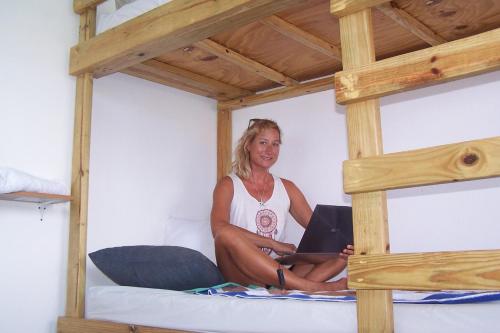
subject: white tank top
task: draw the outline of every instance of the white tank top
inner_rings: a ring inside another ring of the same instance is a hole
[[[285,188],[280,178],[273,175],[274,183],[273,194],[262,206],[259,201],[250,195],[246,189],[241,179],[235,174],[231,172],[230,176],[233,182],[233,198],[231,204],[230,219],[230,223],[248,230],[262,236],[271,238],[279,241],[283,241],[287,216],[290,208],[290,200]],[[271,254],[271,249],[263,249],[264,253]]]

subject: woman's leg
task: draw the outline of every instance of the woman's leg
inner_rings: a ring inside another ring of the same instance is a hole
[[[319,264],[298,264],[294,265],[292,271],[297,275],[305,278],[309,280],[318,282],[327,281],[339,274],[345,267],[345,260],[341,259],[333,258]]]
[[[246,285],[251,284],[279,286],[277,271],[280,267],[278,263],[263,252],[246,238],[243,233],[233,226],[228,226],[218,232],[215,241],[215,246],[218,265],[225,278],[230,281]],[[285,280],[285,288],[311,291],[328,290],[339,290],[347,288],[346,280],[342,279],[334,282],[320,282],[301,277],[286,269],[283,269]]]

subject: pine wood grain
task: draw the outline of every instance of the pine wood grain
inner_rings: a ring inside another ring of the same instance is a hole
[[[222,31],[232,29],[273,14],[288,7],[299,4],[305,0],[222,0],[216,1],[194,0],[176,0],[160,6],[112,29],[108,30],[89,40],[81,42],[72,48],[70,54],[70,74],[76,75],[86,72],[92,72],[96,78],[113,73],[136,64],[207,38]]]
[[[73,8],[75,12],[75,13],[82,14],[88,9],[94,9],[100,4],[106,1],[107,0],[74,0],[73,3]]]
[[[422,149],[389,154],[377,157],[371,157],[344,162],[344,192],[349,193],[355,193],[384,190],[453,182],[500,176],[500,136],[486,139],[444,145]]]
[[[161,328],[157,328],[139,325],[118,323],[106,321],[82,319],[81,318],[59,317],[57,324],[57,333],[173,333],[188,332],[179,330]]]
[[[387,203],[385,191],[375,192],[352,195],[353,219],[353,230],[356,254],[381,254],[389,252],[389,243],[387,217]],[[347,105],[347,121],[349,158],[353,159],[381,155],[383,151],[380,117],[379,103],[378,99],[372,99],[363,102]],[[342,57],[344,69],[351,69],[375,62],[375,54],[371,9],[364,9],[363,11],[348,15],[340,18]],[[393,332],[392,291],[370,291],[357,293],[358,332]]]
[[[375,255],[355,255],[350,257],[348,266],[349,274],[349,286],[358,289],[390,289],[413,290],[500,290],[500,250],[483,250],[481,251],[465,251],[418,253]]]
[[[486,72],[500,69],[500,28],[470,37],[425,49],[379,61],[373,64],[359,68],[336,73],[335,79],[336,99],[339,104],[347,104],[418,88],[480,74]]]
[[[389,1],[390,0],[331,0],[331,6],[330,11],[334,16],[341,17],[357,13],[365,9],[373,7]]]
[[[303,83],[295,87],[278,88],[270,91],[245,97],[238,98],[226,101],[220,101],[219,106],[225,109],[236,110],[246,107],[258,105],[271,102],[323,91],[333,89],[333,76],[324,78]]]
[[[232,169],[232,114],[231,110],[223,108],[219,104],[218,108],[217,119],[217,180],[219,180],[230,173]]]
[[[71,201],[72,197],[68,195],[61,195],[45,193],[31,192],[19,191],[21,192],[4,193],[0,193],[0,200],[15,201],[27,202],[43,204],[52,204],[66,202]]]

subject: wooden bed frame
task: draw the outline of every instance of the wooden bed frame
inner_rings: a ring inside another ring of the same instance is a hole
[[[70,74],[77,76],[69,250],[66,315],[58,319],[58,332],[178,332],[173,330],[144,327],[83,319],[84,311],[87,215],[92,91],[93,79],[117,72],[121,72],[218,99],[217,165],[219,178],[228,173],[231,165],[231,112],[240,108],[335,88],[336,102],[347,105],[349,160],[344,162],[344,191],[352,196],[356,253],[348,259],[349,287],[357,290],[358,332],[393,332],[392,289],[425,290],[458,289],[500,289],[500,250],[390,254],[387,221],[386,190],[391,189],[500,176],[500,137],[383,155],[378,97],[500,69],[500,3],[492,1],[444,0],[411,1],[363,0],[264,0],[175,0],[95,37],[96,6],[105,0],[74,0],[74,11],[81,15],[79,43],[71,49]]]

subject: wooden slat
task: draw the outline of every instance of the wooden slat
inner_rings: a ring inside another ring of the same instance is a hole
[[[368,99],[387,95],[479,74],[489,71],[499,70],[500,66],[500,28],[470,37],[383,60],[362,68],[346,70],[335,74],[335,86],[337,103],[342,104],[354,103]]]
[[[174,66],[152,59],[140,64],[135,65],[122,71],[124,73],[145,79],[191,92],[196,94],[213,98],[220,100],[226,100],[241,96],[246,96],[254,94],[252,91],[247,90],[224,83]]]
[[[355,255],[350,257],[348,266],[349,276],[349,287],[359,289],[385,289],[426,290],[460,289],[471,290],[500,290],[500,250],[485,250],[481,251],[468,251],[396,254],[378,255]]]
[[[209,39],[208,39],[195,43],[194,45],[216,56],[232,63],[244,69],[266,78],[268,79],[286,86],[295,86],[299,84],[299,82],[271,68],[249,58],[244,56],[237,52]]]
[[[66,301],[66,315],[72,317],[83,317],[84,313],[85,299],[86,265],[86,252],[88,205],[89,173],[90,142],[93,83],[92,74],[82,74],[77,77],[76,86],[75,117],[74,123],[72,167],[71,195],[73,199],[70,206],[70,217],[69,234]],[[88,9],[80,18],[80,41],[88,40],[95,34],[96,18],[96,9]]]
[[[186,332],[188,331],[183,331],[171,329],[157,328],[138,325],[117,323],[113,322],[75,318],[65,317],[59,317],[57,324],[57,332],[60,333],[173,333]]]
[[[345,16],[356,13],[361,11],[381,4],[391,0],[331,0],[330,10],[331,14],[339,18]]]
[[[219,180],[230,173],[232,169],[232,114],[231,110],[225,109],[219,106],[218,105],[217,122],[217,180]]]
[[[405,11],[397,7],[396,2],[392,2],[388,3],[385,3],[376,7],[380,11],[400,25],[415,35],[429,44],[435,46],[447,42],[447,40],[440,36],[414,17],[409,14]]]
[[[290,6],[299,5],[306,0],[220,0],[216,1],[196,0],[176,0],[160,6],[148,12],[100,34],[88,41],[81,42],[71,49],[70,72],[73,75],[90,72],[96,77],[107,75],[158,56],[163,53],[175,50],[201,40],[205,39],[222,31],[232,29],[273,14]]]
[[[275,15],[273,15],[260,21],[260,22],[287,37],[305,46],[315,50],[334,59],[341,60],[341,53],[340,48],[312,34],[307,32]]]
[[[239,98],[227,101],[220,102],[219,104],[221,108],[233,110],[240,109],[246,107],[258,105],[271,102],[300,96],[318,92],[333,89],[333,76],[328,77],[303,83],[295,87],[280,88],[246,97]]]
[[[487,138],[489,139],[471,141],[391,154],[378,157],[373,157],[344,161],[344,192],[349,193],[356,193],[444,183],[493,177],[500,176],[500,137]]]
[[[68,195],[63,195],[43,193],[33,192],[28,192],[20,191],[22,192],[2,193],[0,195],[0,200],[15,201],[36,203],[43,204],[52,204],[66,202],[71,201],[72,197]]]
[[[83,14],[85,10],[90,9],[94,9],[100,4],[106,1],[107,0],[74,0],[73,3],[73,8],[75,12],[79,14]]]
[[[380,254],[389,252],[389,243],[387,219],[387,202],[385,192],[355,194],[352,197],[354,242],[356,245],[355,250],[357,254]],[[383,151],[380,117],[379,102],[377,98],[347,106],[347,120],[349,157],[353,159],[381,155]],[[340,18],[340,25],[343,67],[347,70],[375,62],[375,51],[373,37],[373,29],[370,8],[362,11]],[[357,306],[358,332],[394,332],[393,322],[392,291],[359,291],[357,295]]]

